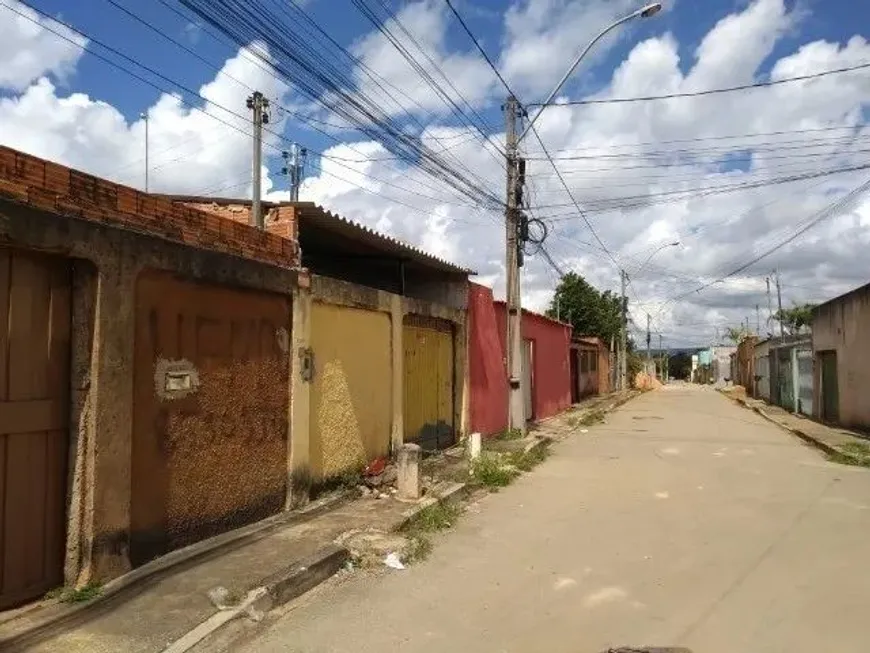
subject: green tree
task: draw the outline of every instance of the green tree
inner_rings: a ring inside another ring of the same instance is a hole
[[[794,335],[809,330],[812,322],[812,312],[816,305],[807,303],[802,305],[795,305],[789,308],[779,310],[774,314],[774,318],[782,323],[786,331],[790,334]]]
[[[750,335],[745,326],[741,325],[737,327],[726,327],[725,334],[727,338],[737,344],[739,344]]]
[[[620,297],[610,291],[599,292],[580,275],[575,273],[568,273],[561,280],[557,287],[547,315],[569,323],[574,327],[575,334],[598,336],[608,344],[613,337],[617,342],[620,336],[621,314]]]
[[[691,371],[691,354],[681,352],[670,356],[668,364],[669,374],[672,378],[689,380]]]

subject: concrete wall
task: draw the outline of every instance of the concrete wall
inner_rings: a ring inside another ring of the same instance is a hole
[[[310,275],[310,288],[301,288],[294,298],[294,324],[293,357],[296,362],[310,353],[313,361],[313,380],[304,378],[297,365],[292,377],[292,437],[290,470],[291,476],[305,471],[321,478],[353,469],[364,455],[367,463],[373,457],[397,450],[404,443],[403,394],[403,321],[406,315],[417,315],[449,321],[454,325],[454,424],[459,432],[466,432],[468,425],[466,312],[423,300],[404,297],[384,291],[318,275]],[[365,407],[357,408],[358,399],[366,392],[376,392],[378,407],[384,400],[384,392],[389,398],[389,420],[386,427],[386,440],[380,418],[376,419]],[[352,314],[351,320],[375,338],[377,352],[364,352],[367,343],[354,328],[346,329],[332,321]],[[358,430],[352,419],[340,418],[334,408],[339,405],[350,411],[363,411],[366,428]],[[330,370],[332,381],[323,384],[323,358],[334,363]],[[299,441],[314,429],[318,429],[317,444]],[[343,378],[348,380],[348,388],[355,388],[338,401]],[[388,367],[384,373],[384,342],[387,346]],[[324,337],[317,333],[325,323],[329,334]],[[331,394],[337,404],[322,401]],[[362,382],[367,386],[379,385],[374,389],[363,389]],[[389,328],[385,340],[383,324]]]
[[[296,283],[296,272],[215,252],[190,248],[154,237],[83,220],[60,218],[54,213],[0,201],[0,240],[15,246],[65,255],[73,259],[73,347],[71,375],[69,527],[67,535],[66,582],[113,578],[129,569],[131,448],[133,417],[133,370],[136,278],[145,269],[168,270],[183,277],[221,284],[287,293]]]
[[[752,391],[754,397],[762,399],[766,401],[770,401],[770,366],[769,362],[770,344],[769,339],[761,342],[756,343],[753,349],[754,367],[754,373],[757,378]]]
[[[132,438],[134,393],[133,388],[136,280],[143,270],[166,270],[180,278],[289,294],[297,281],[298,248],[294,242],[164,201],[0,146],[0,243],[65,256],[73,260],[70,448],[65,575],[67,584],[113,578],[129,570]]]
[[[471,431],[489,435],[502,431],[507,427],[508,413],[508,378],[505,366],[505,358],[498,334],[506,328],[498,323],[491,289],[477,284],[470,284],[468,307],[469,333],[470,422]]]
[[[569,325],[524,310],[522,318],[522,339],[534,341],[533,400],[535,419],[543,419],[556,414],[571,406],[571,387],[569,358],[570,352],[571,329]],[[499,338],[502,348],[505,344],[507,321],[507,311],[504,302],[496,301],[494,305]]]
[[[314,377],[311,392],[311,418],[310,441],[311,471],[316,478],[329,478],[350,469],[361,467],[374,458],[388,454],[390,449],[392,408],[391,341],[390,313],[313,302],[311,344],[314,356]]]
[[[820,415],[819,376],[821,372],[817,357],[820,351],[836,351],[839,404],[839,420],[842,425],[862,429],[870,429],[870,344],[870,284],[820,306],[814,312],[812,327],[812,343],[815,360],[814,406],[813,415]]]

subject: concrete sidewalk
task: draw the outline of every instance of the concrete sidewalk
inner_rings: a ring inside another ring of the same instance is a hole
[[[208,596],[217,587],[227,588],[230,604],[239,602],[256,588],[271,587],[290,582],[300,583],[300,593],[309,588],[308,579],[299,577],[299,570],[311,569],[312,573],[324,574],[323,565],[331,566],[326,575],[330,575],[343,565],[348,553],[333,543],[340,535],[356,529],[375,529],[389,532],[399,527],[418,509],[427,503],[408,505],[388,496],[380,499],[364,498],[343,502],[316,516],[277,527],[232,550],[223,549],[206,556],[191,567],[171,570],[157,579],[145,579],[121,591],[117,597],[103,597],[82,608],[74,624],[65,624],[34,635],[27,633],[27,624],[9,620],[0,625],[0,648],[4,651],[27,651],[31,653],[116,653],[155,653],[163,650],[221,612]],[[23,631],[23,637],[8,639],[17,629]],[[433,496],[445,490],[447,486],[435,486]]]
[[[436,501],[459,493],[468,479],[468,463],[459,447],[423,462],[424,473],[431,488],[426,499],[415,504],[402,503],[390,496],[332,499],[309,507],[308,514],[284,514],[167,555],[105,586],[102,595],[88,603],[75,606],[47,602],[0,621],[0,650],[36,653],[151,653],[199,650],[224,637],[231,620],[242,621],[306,591],[342,567],[353,545],[345,541],[348,535],[361,532],[389,533],[398,529],[416,513]],[[635,391],[590,398],[562,414],[533,426],[526,445],[561,439],[590,412],[600,415],[638,395]],[[208,594],[225,587],[228,605],[218,608]]]
[[[727,389],[722,392],[745,407],[750,409],[797,436],[809,444],[821,450],[838,462],[866,466],[870,466],[870,439],[856,432],[843,428],[824,424],[802,415],[792,413],[780,407],[755,398],[747,397],[738,385],[738,389]]]

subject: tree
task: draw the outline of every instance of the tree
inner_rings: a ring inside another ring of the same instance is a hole
[[[561,280],[555,291],[553,299],[547,313],[548,317],[558,318],[572,325],[576,334],[596,336],[609,343],[612,338],[619,342],[621,319],[621,298],[610,291],[600,292],[587,282],[580,274],[568,273]]]
[[[745,338],[749,337],[750,333],[745,326],[741,325],[737,327],[726,327],[725,332],[727,338],[736,344],[740,344]]]
[[[691,372],[692,360],[692,355],[684,352],[680,352],[670,356],[668,364],[669,370],[669,375],[674,378],[679,379],[689,380]]]
[[[816,305],[807,303],[802,305],[795,305],[789,308],[779,310],[774,314],[774,318],[782,323],[784,328],[789,334],[794,335],[809,330],[812,322],[812,312]]]

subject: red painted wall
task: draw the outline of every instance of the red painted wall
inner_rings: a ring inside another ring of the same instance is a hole
[[[472,430],[489,436],[506,428],[508,407],[508,377],[505,367],[505,347],[507,314],[504,302],[494,302],[491,289],[475,284],[470,284],[468,313],[469,325],[470,424]],[[572,327],[524,310],[522,324],[523,339],[534,340],[533,395],[532,399],[536,419],[550,417],[571,406],[569,353]]]
[[[569,355],[572,327],[536,314],[524,312],[522,324],[523,338],[533,340],[534,359],[533,364],[533,402],[536,419],[541,419],[555,415],[571,406],[570,375]]]
[[[479,432],[485,435],[490,435],[504,430],[507,425],[508,399],[508,380],[505,367],[503,344],[505,325],[497,326],[492,292],[490,288],[471,283],[468,300],[468,346],[470,393],[470,425],[472,432]]]

